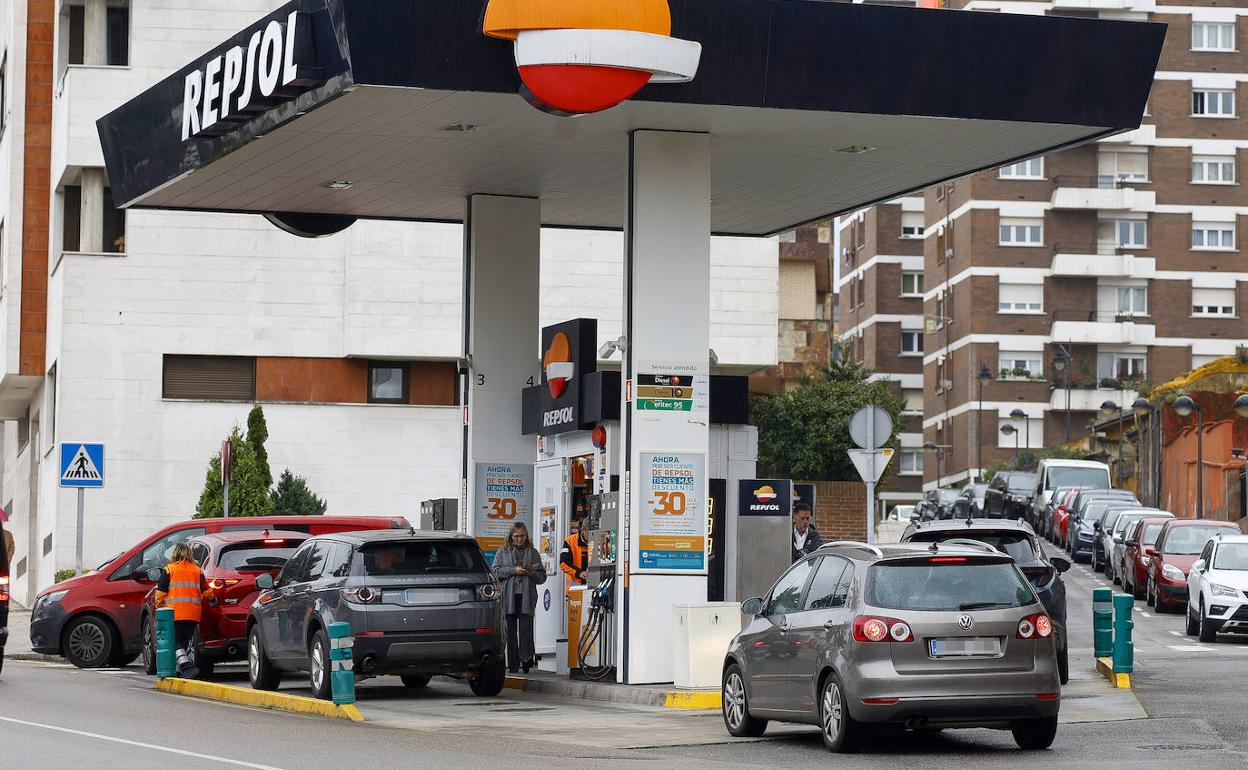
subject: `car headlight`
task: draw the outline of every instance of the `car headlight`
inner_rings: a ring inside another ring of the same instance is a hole
[[[1210,590],[1214,596],[1240,597],[1240,592],[1232,588],[1214,583],[1210,583]]]
[[[68,588],[43,595],[37,598],[33,611],[36,612],[49,604],[58,603],[68,592]]]
[[[1161,572],[1165,578],[1175,581],[1180,581],[1185,580],[1186,577],[1183,571],[1172,565],[1166,564],[1168,565],[1163,565]]]
[[[1147,567],[1147,566],[1151,565],[1152,558],[1149,556],[1141,556],[1140,559],[1142,564]]]

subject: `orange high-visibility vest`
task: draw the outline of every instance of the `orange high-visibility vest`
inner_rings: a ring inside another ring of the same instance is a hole
[[[570,585],[581,585],[585,583],[584,579],[576,575],[578,571],[582,572],[588,568],[588,546],[581,545],[578,533],[573,533],[564,542],[560,560],[560,567],[567,577]],[[570,558],[570,564],[563,558],[566,553]]]
[[[201,569],[191,561],[171,562],[166,568],[169,578],[169,590],[165,599],[165,605],[173,609],[175,621],[200,621],[202,596],[201,589]]]

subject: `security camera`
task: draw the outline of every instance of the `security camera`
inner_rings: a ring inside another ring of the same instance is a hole
[[[626,338],[622,336],[616,339],[604,342],[597,352],[600,359],[607,359],[611,357],[616,350],[622,353],[626,350]]]

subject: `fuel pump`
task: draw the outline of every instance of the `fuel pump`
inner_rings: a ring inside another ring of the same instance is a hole
[[[577,645],[577,661],[581,676],[594,681],[600,681],[611,675],[615,668],[615,613],[614,594],[619,524],[619,492],[594,495],[589,498],[589,515],[584,525],[588,529],[589,561],[586,578],[586,598],[583,602],[579,637]]]

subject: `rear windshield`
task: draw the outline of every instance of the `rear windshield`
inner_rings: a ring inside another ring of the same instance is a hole
[[[958,490],[948,489],[941,489],[937,491],[937,500],[947,502],[956,500],[959,495]]]
[[[1164,554],[1187,555],[1199,554],[1209,540],[1217,534],[1228,532],[1229,528],[1223,527],[1199,526],[1181,526],[1172,528],[1162,549]]]
[[[1015,475],[1008,478],[1008,488],[1012,491],[1030,491],[1034,489],[1035,485],[1035,476],[1019,476]]]
[[[455,541],[434,541],[430,542],[409,542],[377,543],[365,545],[356,558],[362,563],[364,575],[375,577],[397,577],[415,575],[462,573],[480,573],[489,571],[479,548],[475,542]]]
[[[1240,571],[1248,571],[1248,543],[1230,543],[1220,545],[1217,550],[1213,565],[1213,569],[1220,569]]]
[[[1141,540],[1144,545],[1151,546],[1155,545],[1161,530],[1164,524],[1149,524],[1144,526],[1144,531]]]
[[[870,569],[866,602],[873,606],[888,609],[926,611],[961,611],[1025,606],[1034,602],[1034,595],[1028,583],[1011,563],[918,563],[914,564],[877,564]]]
[[[1120,517],[1115,525],[1114,532],[1115,535],[1124,533],[1132,523],[1143,518],[1148,518],[1147,514],[1125,514]]]
[[[1036,560],[1037,556],[1031,537],[1024,533],[1012,531],[986,531],[954,532],[918,532],[909,539],[910,542],[942,542],[953,538],[974,540],[986,543],[1014,558],[1016,562],[1022,563]]]
[[[285,565],[298,546],[298,542],[292,542],[289,548],[284,545],[268,545],[253,543],[247,543],[223,548],[218,557],[217,564],[220,569],[242,572],[261,572],[278,570]]]
[[[1088,487],[1102,489],[1110,488],[1108,471],[1104,468],[1059,466],[1047,469],[1045,481],[1045,489],[1051,490],[1061,487]]]

